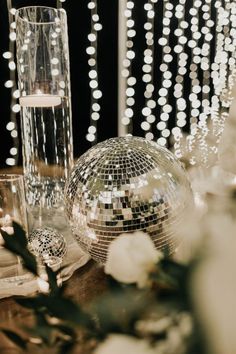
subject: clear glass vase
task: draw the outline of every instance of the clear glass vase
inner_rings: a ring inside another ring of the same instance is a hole
[[[26,211],[26,207],[24,187],[23,176],[21,175],[7,174],[9,175],[1,174],[0,177],[0,298],[15,294],[21,294],[22,286],[27,287],[29,283],[33,280],[34,276],[25,269],[24,268],[20,257],[7,250],[4,246],[4,242],[1,233],[2,230],[11,235],[13,232],[12,221],[16,222],[28,233],[28,225]],[[18,238],[18,235],[14,236]]]
[[[34,6],[17,9],[16,15],[16,26],[17,62],[20,97],[22,128],[23,163],[26,186],[26,197],[30,214],[29,225],[30,229],[38,227],[50,226],[59,229],[67,228],[63,208],[63,197],[64,185],[73,162],[70,79],[69,55],[66,12],[62,9],[57,9],[48,7]]]
[[[69,276],[76,267],[81,265],[81,252],[77,249],[64,213],[64,186],[73,162],[71,107],[70,78],[69,55],[67,28],[67,18],[65,10],[38,6],[19,8],[16,13],[16,30],[17,62],[20,97],[22,128],[23,162],[26,190],[26,196],[28,211],[29,231],[39,230],[39,234],[45,234],[47,226],[65,236],[67,251],[63,266],[71,264],[64,275],[64,278]]]
[[[68,41],[66,12],[62,9],[38,6],[19,8],[16,12],[16,32],[17,62],[20,97],[22,130],[23,164],[26,188],[26,195],[28,214],[29,234],[36,230],[43,238],[48,227],[63,236],[65,240],[66,253],[62,262],[61,279],[68,279],[75,270],[87,262],[89,257],[82,252],[74,240],[64,212],[64,186],[73,163],[73,153],[71,107],[70,74]],[[49,240],[58,248],[57,238]],[[45,244],[46,249],[49,244]]]

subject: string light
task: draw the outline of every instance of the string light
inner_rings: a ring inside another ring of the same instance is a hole
[[[203,25],[201,28],[201,34],[203,38],[203,44],[201,50],[198,47],[198,53],[195,51],[196,56],[194,61],[196,65],[201,71],[203,78],[201,85],[195,87],[195,95],[198,87],[202,92],[201,106],[194,109],[196,116],[191,118],[191,130],[189,135],[187,148],[190,153],[190,163],[194,164],[198,162],[208,164],[218,151],[218,145],[224,128],[225,120],[228,117],[230,104],[232,100],[232,90],[235,80],[235,62],[236,34],[234,30],[236,25],[235,17],[236,9],[235,3],[228,0],[224,2],[219,0],[214,3],[215,12],[214,21],[212,15],[211,0],[206,0],[202,3],[203,19]],[[215,55],[213,63],[210,62],[211,50],[211,42],[214,37],[215,44]],[[199,151],[198,156],[193,152],[197,145]],[[208,126],[209,118],[212,123],[211,131]],[[213,94],[210,99],[211,84],[213,87]],[[213,135],[209,140],[209,134]],[[197,81],[197,77],[192,79]]]
[[[11,89],[11,106],[10,121],[6,127],[10,134],[13,140],[14,147],[10,149],[10,156],[14,155],[14,158],[10,157],[6,159],[6,165],[11,166],[15,166],[18,162],[19,148],[19,142],[17,130],[17,124],[16,115],[20,110],[20,106],[15,102],[18,97],[18,92],[16,82],[16,75],[15,71],[16,69],[16,65],[14,60],[15,54],[15,46],[16,34],[15,32],[16,24],[14,20],[14,16],[16,11],[16,9],[12,7],[12,0],[7,0],[8,15],[9,23],[9,50],[3,53],[3,58],[8,60],[8,66],[10,73],[10,79],[5,82],[4,85],[6,88]],[[14,127],[11,129],[9,128]]]
[[[232,96],[232,88],[236,77],[235,61],[236,39],[236,3],[231,0],[191,0],[189,8],[186,0],[178,0],[174,7],[171,1],[147,0],[144,5],[147,18],[144,28],[146,45],[143,54],[142,79],[145,85],[145,104],[142,110],[143,121],[140,126],[148,140],[157,139],[159,144],[166,145],[169,140],[173,142],[176,156],[180,158],[187,152],[191,155],[190,162],[194,164],[200,161],[208,164],[210,153],[217,154],[217,146],[224,128]],[[97,122],[100,118],[100,100],[103,96],[99,86],[97,64],[97,39],[98,33],[102,28],[97,11],[97,0],[88,0],[88,8],[91,12],[91,31],[88,35],[89,44],[86,50],[88,56],[89,74],[89,85],[91,89],[91,99],[90,122],[86,139],[92,143],[97,142]],[[135,26],[138,25],[133,18],[135,4],[134,0],[127,0],[124,14],[126,21],[126,52],[123,62],[122,75],[126,82],[125,96],[126,106],[122,115],[122,122],[127,128],[127,132],[131,135],[134,115],[136,78],[133,74],[132,67],[135,58],[134,41],[136,34]],[[3,84],[12,91],[11,116],[10,123],[14,123],[14,127],[7,125],[15,146],[10,149],[10,156],[6,161],[11,164],[18,159],[18,140],[17,127],[15,115],[20,108],[16,101],[19,95],[15,82],[14,44],[16,37],[14,15],[16,10],[12,6],[11,0],[7,0],[9,15],[9,50],[3,53],[3,57],[7,60],[10,71],[10,78]],[[163,12],[161,35],[155,42],[154,28],[156,20],[155,4],[162,8]],[[158,68],[160,85],[154,83],[154,69],[161,56],[161,61]],[[170,128],[170,121],[174,111],[176,119],[175,126]],[[187,127],[190,131],[185,144],[183,132]],[[61,8],[65,0],[57,0],[57,6]],[[161,51],[161,55],[153,56],[158,46]],[[208,139],[210,132],[214,138],[210,144]],[[195,151],[197,146],[201,155],[196,155]],[[158,121],[156,112],[160,110]],[[213,128],[209,129],[209,120]],[[190,89],[187,98],[185,94]],[[173,39],[175,44],[172,46]]]
[[[144,94],[145,100],[145,105],[142,110],[142,114],[145,120],[141,124],[141,129],[144,130],[146,139],[153,140],[154,136],[152,132],[151,133],[152,128],[152,124],[156,121],[156,117],[153,113],[153,109],[156,107],[156,103],[154,99],[153,100],[154,86],[153,70],[154,62],[154,26],[155,16],[154,5],[155,1],[151,0],[148,0],[148,2],[144,4],[144,10],[146,11],[146,15],[147,19],[144,25],[146,44],[146,47],[144,51],[144,63],[142,68],[143,74],[142,79],[145,84],[145,90]]]
[[[229,18],[230,12],[224,11],[221,1],[218,1],[214,4],[217,10],[218,20],[216,24],[217,41],[216,44],[216,53],[214,67],[212,67],[213,72],[212,73],[213,82],[215,87],[215,94],[212,98],[213,110],[214,117],[213,126],[215,136],[220,136],[226,115],[219,99],[219,96],[224,92],[227,85],[227,61],[229,61],[228,54],[228,48],[226,48],[226,43],[227,39],[230,39],[229,34]],[[222,112],[221,117],[218,113],[219,109]],[[232,23],[232,28],[235,28],[235,23]],[[230,16],[230,19],[233,20],[234,16]],[[234,71],[235,64],[231,70]],[[225,2],[229,5],[229,0]],[[234,12],[232,6],[231,12]]]
[[[158,39],[158,47],[154,46],[155,38],[152,30],[154,26],[155,10],[152,2],[148,0],[143,7],[150,15],[144,27],[145,31],[146,47],[144,52],[143,77],[145,85],[145,105],[142,110],[143,120],[141,126],[147,139],[156,139],[159,144],[166,145],[169,141],[173,142],[176,157],[180,158],[187,153],[192,164],[200,163],[209,164],[213,156],[217,154],[217,149],[232,99],[232,90],[236,75],[235,61],[236,41],[236,5],[234,1],[228,0],[217,0],[212,4],[212,0],[193,0],[187,8],[187,0],[178,0],[174,7],[171,1],[163,0],[163,4],[157,3],[163,11],[161,35]],[[160,60],[158,78],[162,84],[158,88],[156,101],[152,99],[155,91],[155,86],[153,80],[153,69]],[[160,49],[160,55],[152,56],[155,48]],[[154,135],[152,124],[156,122],[157,133]],[[186,129],[191,130],[187,136],[182,131]],[[170,119],[176,117],[175,127]],[[160,110],[157,123],[155,113]],[[148,47],[148,42],[155,47]]]
[[[185,22],[185,16],[186,0],[181,0],[175,9],[175,17],[178,22],[178,26],[175,30],[174,33],[177,43],[174,47],[174,52],[176,56],[177,62],[177,69],[175,79],[173,75],[173,78],[175,83],[174,88],[175,107],[176,113],[176,125],[178,126],[172,129],[172,134],[174,139],[174,143],[175,153],[177,157],[181,157],[180,142],[182,135],[182,129],[186,124],[186,120],[187,116],[185,110],[186,112],[186,101],[184,93],[184,75],[186,74],[187,68],[186,70],[187,65],[188,55],[186,52],[185,48],[187,41],[184,30],[190,26],[186,20]]]
[[[88,2],[88,8],[91,13],[91,31],[88,35],[88,40],[90,43],[86,50],[87,55],[88,54],[89,58],[88,63],[89,67],[89,71],[88,75],[89,79],[89,84],[91,91],[91,96],[90,119],[90,123],[86,137],[87,141],[91,142],[94,145],[97,141],[97,122],[100,118],[100,106],[99,101],[102,97],[102,92],[99,87],[98,73],[97,54],[97,45],[98,31],[102,30],[102,26],[99,22],[98,8],[97,4],[97,0],[93,0]]]
[[[126,7],[124,11],[124,15],[126,20],[126,49],[125,58],[123,58],[123,68],[121,73],[122,77],[126,79],[126,89],[125,94],[126,106],[122,115],[121,123],[127,127],[127,132],[132,136],[132,128],[133,124],[132,121],[134,114],[133,107],[135,104],[135,98],[134,100],[135,92],[136,79],[132,73],[132,64],[135,57],[135,52],[133,48],[134,44],[134,39],[136,35],[135,22],[133,18],[133,14],[135,3],[129,0],[126,4]]]
[[[169,68],[170,65],[173,60],[173,50],[169,44],[170,32],[170,26],[171,20],[173,16],[174,8],[173,4],[169,0],[164,0],[163,7],[163,19],[162,21],[163,25],[162,32],[162,36],[158,42],[162,49],[162,61],[160,65],[160,71],[162,78],[162,87],[159,89],[158,94],[159,98],[157,100],[158,105],[161,107],[160,114],[160,120],[156,127],[160,135],[157,141],[160,145],[165,146],[167,145],[167,138],[169,137],[170,133],[167,122],[169,119],[172,108],[168,100],[169,96],[169,89],[171,82],[172,74]]]
[[[200,101],[199,100],[199,96],[201,93],[202,88],[198,79],[199,69],[199,65],[201,62],[201,48],[197,45],[202,36],[199,26],[199,8],[203,3],[200,1],[194,1],[192,6],[189,11],[188,15],[190,19],[190,30],[192,34],[192,38],[186,43],[188,47],[191,52],[190,57],[191,58],[190,62],[189,71],[188,75],[191,82],[190,87],[190,91],[188,97],[190,109],[190,134],[193,138],[189,140],[189,151],[192,152],[194,148],[195,136],[197,132],[199,111],[196,107]],[[191,163],[194,164],[195,162],[195,157],[191,155]]]
[[[214,25],[214,21],[209,22],[211,15],[211,7],[210,0],[205,0],[205,3],[201,3],[202,7],[203,15],[203,26],[201,29],[201,34],[203,37],[204,43],[201,49],[201,62],[199,63],[202,71],[203,71],[203,78],[201,90],[202,90],[202,109],[200,114],[199,108],[200,106],[200,100],[198,105],[195,104],[194,109],[196,111],[195,115],[199,115],[199,125],[201,125],[202,134],[200,141],[200,145],[202,148],[202,158],[204,163],[207,163],[208,157],[208,145],[206,140],[209,130],[206,123],[209,117],[211,112],[210,105],[210,95],[209,97],[210,89],[210,49],[211,41],[213,37],[211,33],[211,29]]]

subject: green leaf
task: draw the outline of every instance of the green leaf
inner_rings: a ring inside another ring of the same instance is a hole
[[[76,304],[71,300],[66,298],[55,296],[49,296],[41,294],[37,296],[29,298],[16,298],[16,302],[22,306],[31,309],[37,310],[42,309],[47,310],[51,316],[83,326],[94,327],[93,322],[90,315],[81,310],[80,306]]]
[[[105,335],[110,332],[133,333],[134,329],[134,324],[138,318],[140,318],[144,312],[146,312],[149,307],[152,303],[153,297],[150,291],[142,290],[137,289],[128,287],[129,288],[124,287],[119,290],[110,292],[110,291],[106,294],[95,300],[91,307],[91,313],[97,316],[100,330],[100,336]]]
[[[27,239],[26,232],[24,230],[18,223],[14,222],[12,224],[14,230],[14,234],[17,238],[18,242],[22,247],[23,248],[27,248],[28,241]]]
[[[6,329],[1,329],[1,330],[5,335],[7,337],[15,344],[19,347],[23,349],[26,349],[27,345],[26,339],[25,341],[21,336],[20,336],[14,332],[10,330]]]
[[[48,277],[48,281],[50,289],[50,295],[55,296],[59,295],[63,292],[63,288],[58,286],[57,281],[57,273],[52,270],[51,268],[46,265],[45,266]]]
[[[90,316],[82,311],[80,307],[72,301],[70,299],[57,297],[47,297],[43,296],[44,304],[46,304],[48,310],[50,311],[51,315],[63,320],[75,323],[75,324],[80,325],[86,326],[87,325],[91,325],[92,323]]]
[[[48,322],[45,317],[45,314],[42,312],[37,310],[35,311],[36,315],[36,318],[37,326],[41,327],[44,326],[44,327],[49,326]]]
[[[30,336],[41,340],[42,343],[40,345],[43,343],[47,345],[50,345],[51,343],[51,335],[52,329],[48,326],[36,326],[32,328],[27,327],[24,328]]]
[[[72,342],[68,341],[70,342],[64,342],[60,347],[58,354],[68,354],[72,353],[72,352],[74,348],[75,344],[76,343]]]
[[[37,272],[37,264],[35,256],[31,253],[29,251],[27,248],[27,241],[24,230],[18,225],[15,223],[13,223],[14,227],[14,233],[13,235],[9,235],[9,234],[3,231],[1,231],[2,236],[5,242],[5,248],[17,255],[18,255],[22,258],[24,266],[31,272],[36,275],[38,275]]]
[[[110,291],[112,292],[117,291],[123,288],[124,288],[124,284],[121,283],[116,280],[116,279],[109,275],[107,275],[107,285]]]
[[[37,297],[16,297],[15,300],[17,303],[23,307],[30,309],[40,309],[38,308],[42,307],[42,303],[40,299],[39,301]]]
[[[191,271],[190,267],[176,262],[174,260],[168,259],[164,259],[166,260],[162,260],[161,264],[162,268],[162,271],[173,280],[175,280],[176,285],[176,289],[180,297],[185,302],[185,304],[188,299],[189,276],[190,274],[189,272]]]
[[[18,254],[22,257],[23,263],[25,267],[26,268],[35,275],[38,276],[37,262],[35,257],[27,250],[24,251],[26,252],[22,252],[21,254]]]
[[[52,343],[51,335],[53,328],[47,321],[44,313],[36,309],[35,312],[36,321],[36,325],[35,326],[31,328],[25,327],[25,329],[30,335],[41,339],[44,343],[48,345]]]
[[[161,266],[163,270],[164,271],[170,276],[176,279],[181,279],[186,275],[187,267],[188,266],[175,262],[177,261],[172,260],[168,258],[164,258],[160,263]]]
[[[72,337],[70,338],[75,338],[76,334],[73,328],[73,327],[68,326],[63,324],[59,324],[57,325],[53,325],[53,328],[57,329],[57,330],[66,335]]]

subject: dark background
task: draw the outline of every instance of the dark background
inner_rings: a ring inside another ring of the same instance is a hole
[[[92,145],[85,138],[90,121],[90,99],[91,95],[89,86],[88,73],[89,69],[88,62],[89,57],[85,51],[90,42],[87,37],[90,30],[90,11],[87,7],[88,1],[84,0],[78,1],[67,0],[63,5],[67,12],[69,37],[71,76],[74,147],[74,156],[78,156],[88,149]],[[99,102],[101,106],[101,117],[97,124],[98,142],[117,135],[117,22],[118,0],[98,0],[98,11],[103,28],[103,30],[98,32],[98,63],[99,85],[103,95]],[[6,0],[0,0],[0,111],[0,167],[5,167],[5,159],[10,156],[9,150],[14,145],[10,133],[5,129],[10,116],[11,90],[4,87],[5,81],[9,80],[10,73],[8,67],[8,61],[1,56],[4,51],[8,51],[9,43],[9,36],[7,5]],[[43,5],[56,7],[56,1],[52,0],[43,1],[27,0],[15,0],[12,5],[16,8],[33,5]],[[20,125],[20,121],[17,114],[18,125]],[[18,163],[21,164],[21,156]]]
[[[72,111],[74,143],[74,154],[76,158],[92,146],[86,139],[87,130],[90,124],[90,112],[91,94],[89,86],[88,73],[90,68],[88,64],[88,57],[86,50],[90,43],[87,36],[90,32],[91,14],[87,6],[89,0],[68,0],[63,4],[68,16],[68,22],[70,53],[72,96]],[[97,132],[98,142],[117,135],[118,55],[118,0],[98,0],[98,12],[103,29],[98,32],[98,71],[99,85],[103,95],[99,102],[101,106],[100,118],[97,122]],[[8,25],[7,0],[0,0],[0,138],[0,167],[4,167],[6,158],[10,156],[9,149],[14,145],[10,133],[6,129],[6,125],[9,120],[10,112],[10,89],[4,88],[4,82],[9,79],[8,61],[2,58],[2,53],[8,50],[9,43],[8,36],[9,32]],[[144,118],[141,113],[145,103],[144,93],[145,85],[142,79],[143,53],[146,47],[144,25],[146,21],[146,12],[144,8],[145,0],[136,0],[133,15],[135,22],[136,37],[134,39],[134,45],[135,57],[132,63],[132,74],[137,80],[135,87],[135,101],[133,123],[130,132],[136,136],[144,136],[145,132],[140,127]],[[155,42],[153,75],[155,88],[153,99],[157,102],[159,96],[158,92],[162,83],[162,74],[159,69],[162,61],[162,48],[157,41],[162,35],[162,28],[163,0],[159,0],[154,6],[156,13],[154,26]],[[178,68],[177,55],[173,54],[173,60],[169,66],[173,81],[172,85],[168,90],[168,101],[173,107],[168,124],[168,129],[172,129],[176,124],[176,99],[174,95],[174,86]],[[189,69],[192,63],[192,52],[186,43],[184,50],[188,55],[186,66],[188,71],[184,78],[184,96],[187,102],[186,112],[187,117],[191,117],[191,107],[189,99],[192,84],[189,75]],[[56,7],[56,0],[13,0],[13,7],[18,8],[24,6],[44,5]],[[174,15],[175,7],[180,1],[173,0],[173,14],[170,26],[169,46],[173,48],[178,43],[174,31],[178,26],[178,20]],[[185,10],[185,20],[190,24],[184,34],[188,39],[192,38],[189,10],[193,4],[193,0],[187,0]],[[160,117],[161,107],[157,105],[153,112],[156,118],[155,123],[151,127],[156,141],[160,133],[156,127]],[[213,63],[215,52],[216,24],[212,29],[213,38],[211,42],[210,59]],[[217,17],[214,1],[211,1],[211,17],[215,22]],[[203,11],[200,6],[199,11],[200,29],[204,24]],[[198,77],[200,85],[202,85],[203,71],[198,67]],[[197,45],[201,48],[205,42],[202,35]],[[210,79],[211,95],[213,91],[213,83]],[[189,131],[189,122],[183,129]],[[197,99],[202,100],[202,92]],[[18,163],[21,164],[21,156]],[[19,127],[19,117],[17,117]]]

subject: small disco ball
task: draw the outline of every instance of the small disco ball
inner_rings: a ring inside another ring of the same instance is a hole
[[[42,262],[47,264],[48,266],[53,267],[59,265],[62,261],[67,249],[66,242],[63,236],[54,229],[47,227],[43,228],[39,228],[32,231],[29,236],[28,242],[29,248]]]
[[[181,164],[173,154],[156,143],[137,137],[120,137],[110,139],[98,144],[90,149],[78,159],[66,184],[65,191],[65,204],[66,210],[73,234],[82,248],[90,254],[96,261],[104,263],[106,260],[109,244],[122,233],[131,233],[138,230],[149,233],[157,249],[164,250],[171,253],[175,250],[178,242],[175,233],[179,223],[183,217],[192,200],[191,188],[184,170]]]

